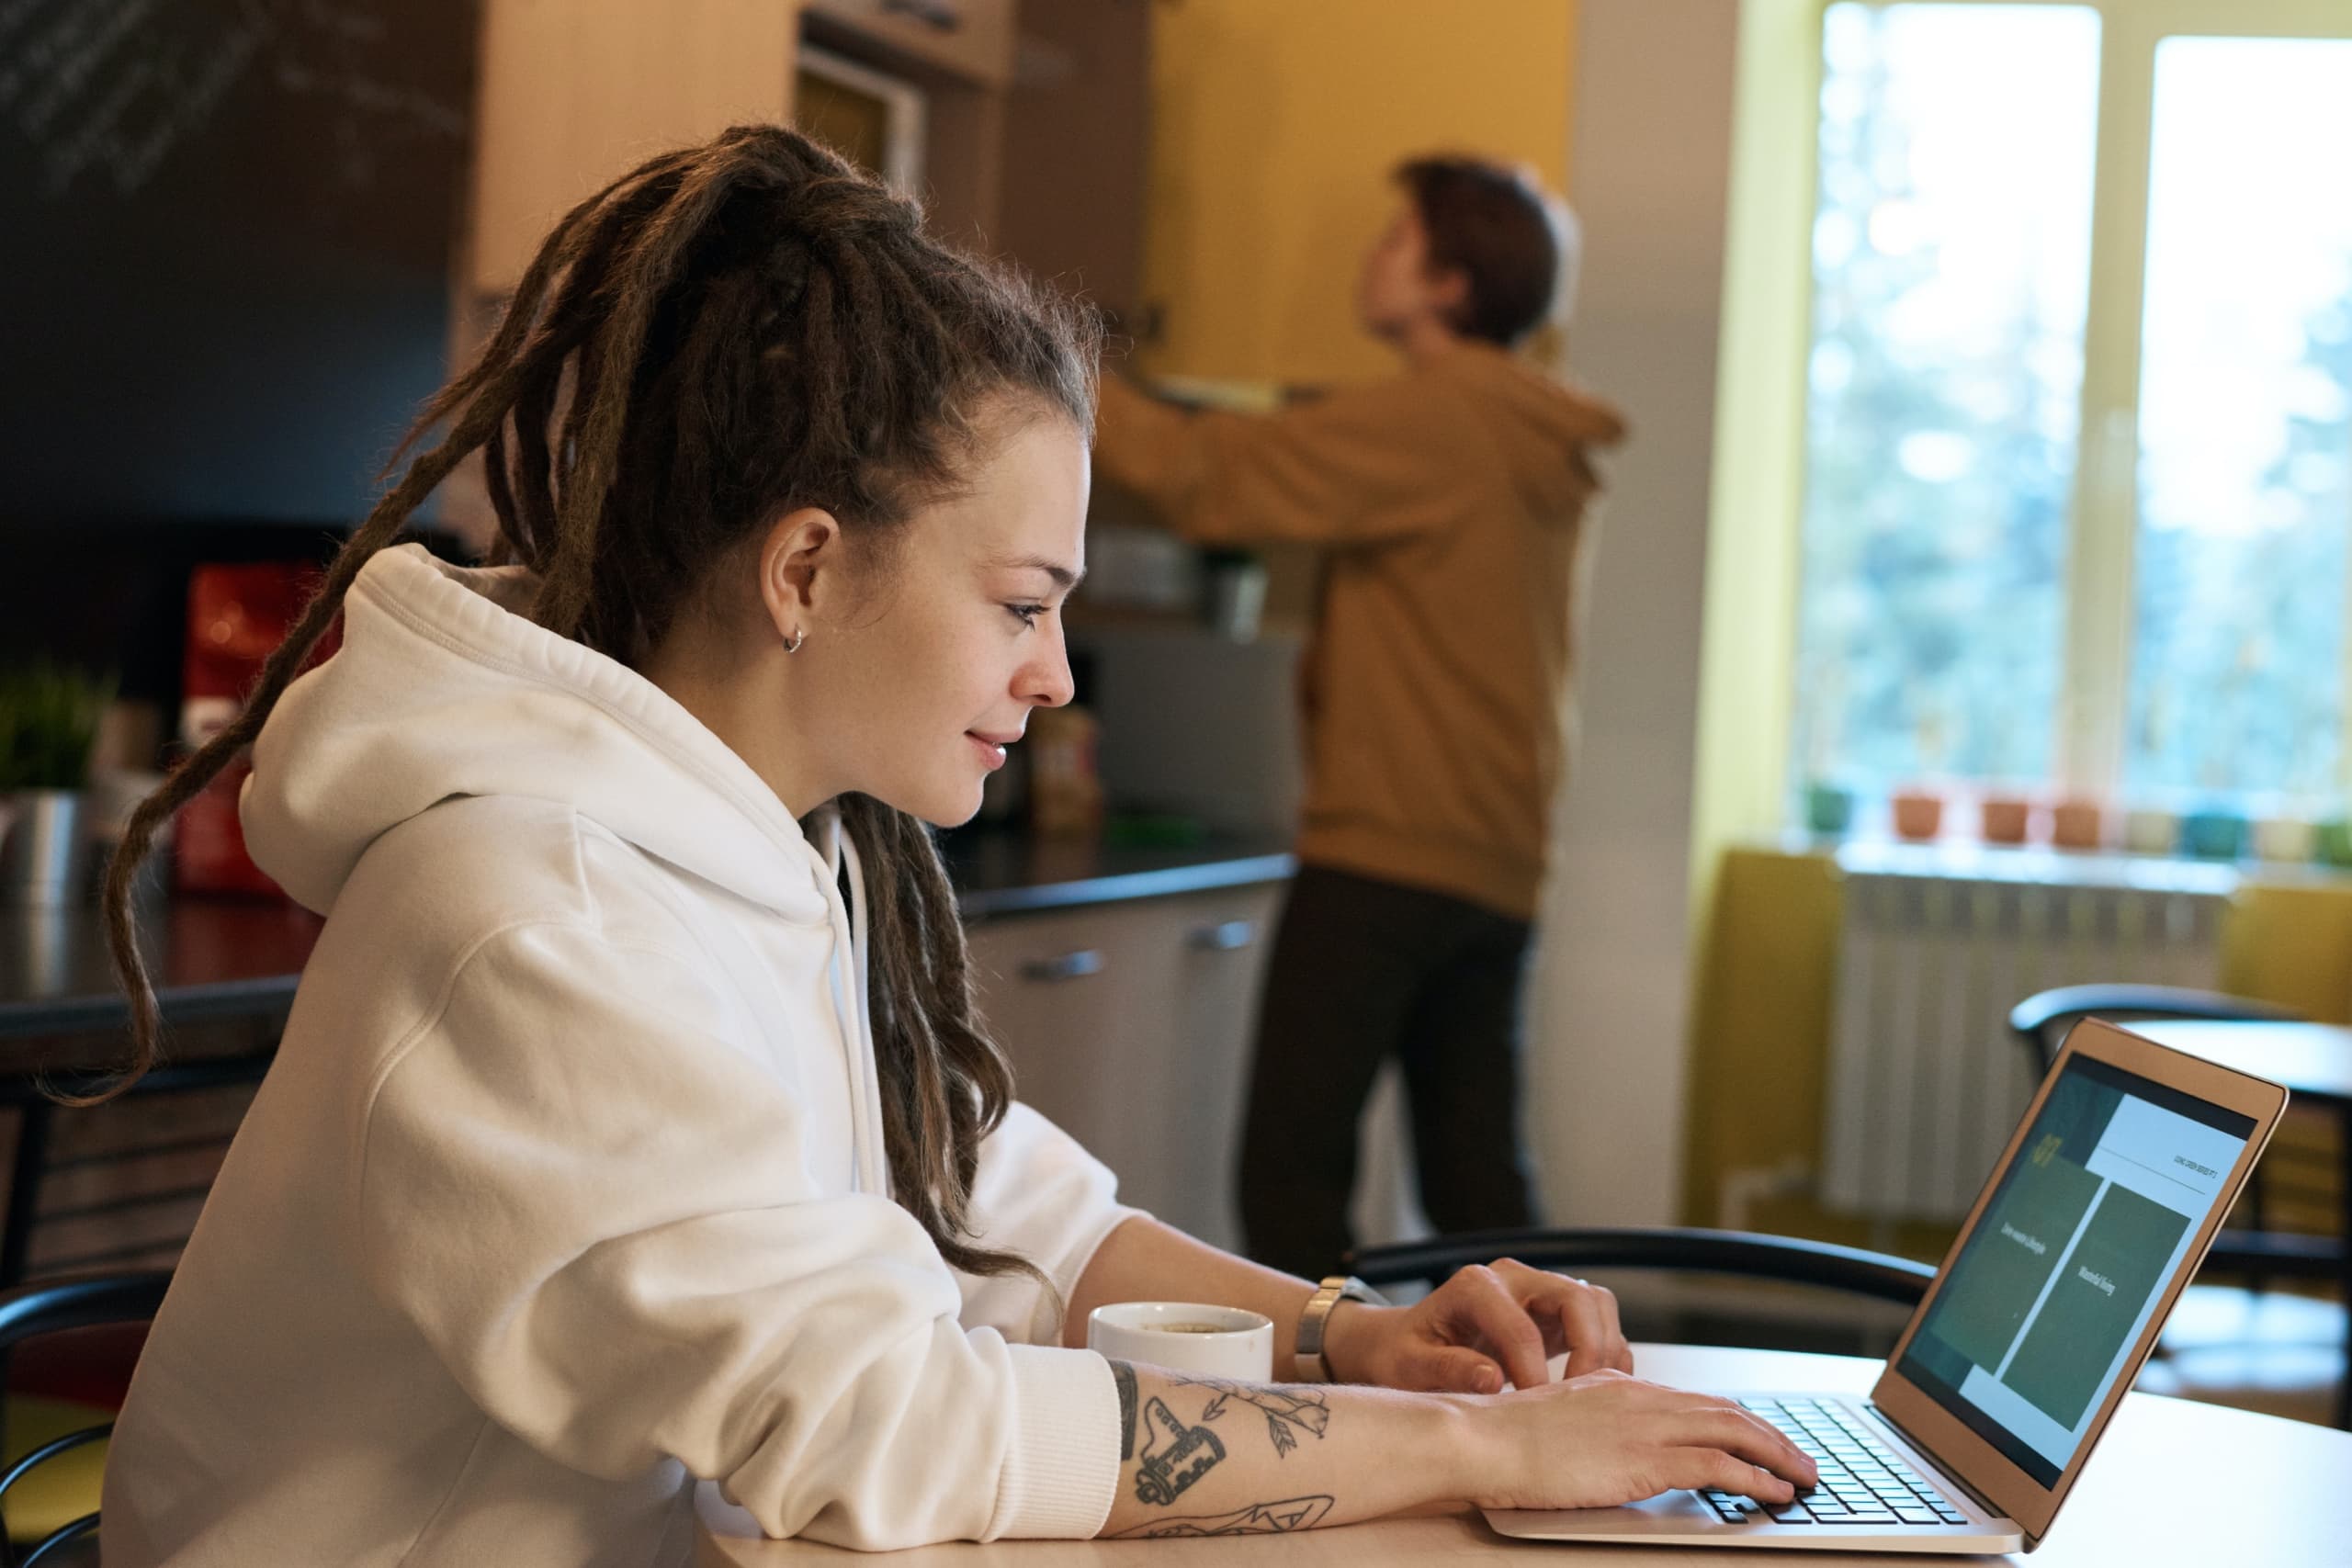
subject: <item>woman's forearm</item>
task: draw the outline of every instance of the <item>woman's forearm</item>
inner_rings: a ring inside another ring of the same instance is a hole
[[[1116,1496],[1102,1533],[1104,1538],[1274,1533],[1348,1523],[1473,1494],[1463,1466],[1469,1450],[1465,1403],[1455,1396],[1324,1385],[1245,1383],[1113,1361],[1122,1408],[1123,1450]]]
[[[1064,1344],[1076,1348],[1087,1344],[1087,1316],[1096,1306],[1135,1300],[1180,1300],[1259,1311],[1272,1321],[1274,1355],[1272,1375],[1277,1381],[1290,1381],[1299,1314],[1316,1288],[1315,1284],[1231,1255],[1152,1219],[1139,1216],[1122,1224],[1107,1237],[1076,1283],[1064,1325]],[[1327,1358],[1344,1367],[1349,1331],[1362,1326],[1374,1309],[1351,1303],[1331,1315],[1327,1330]]]
[[[1385,1388],[1301,1382],[1283,1378],[1309,1284],[1213,1249],[1154,1221],[1137,1217],[1108,1236],[1074,1289],[1065,1342],[1082,1347],[1091,1308],[1119,1300],[1171,1299],[1251,1307],[1275,1322],[1275,1382],[1238,1382],[1112,1361],[1122,1413],[1118,1487],[1103,1535],[1215,1535],[1289,1531],[1377,1517],[1440,1501],[1511,1507],[1605,1507],[1678,1487],[1715,1486],[1779,1506],[1815,1479],[1812,1464],[1780,1432],[1729,1400],[1645,1383],[1612,1364],[1555,1380],[1543,1361],[1547,1349],[1592,1356],[1595,1347],[1623,1348],[1612,1305],[1581,1282],[1553,1280],[1529,1299],[1569,1302],[1558,1314],[1561,1345],[1550,1347],[1511,1290],[1532,1290],[1516,1263],[1463,1272],[1412,1309],[1351,1305],[1331,1315],[1326,1350],[1337,1376],[1387,1383]],[[1471,1329],[1481,1338],[1524,1340],[1507,1350],[1516,1391],[1502,1393],[1494,1364],[1456,1342]],[[1399,1359],[1398,1345],[1432,1333],[1419,1372]],[[1415,1330],[1416,1318],[1452,1296],[1452,1305]],[[1481,1390],[1476,1393],[1399,1393],[1399,1388]],[[1438,1366],[1447,1357],[1468,1357],[1473,1368]]]

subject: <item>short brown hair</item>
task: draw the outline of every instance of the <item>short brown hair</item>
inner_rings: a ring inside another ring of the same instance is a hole
[[[1393,175],[1409,195],[1427,236],[1430,265],[1464,273],[1470,298],[1453,324],[1464,334],[1510,347],[1542,326],[1552,311],[1574,235],[1565,209],[1522,171],[1491,161],[1462,155],[1435,155],[1408,160]]]

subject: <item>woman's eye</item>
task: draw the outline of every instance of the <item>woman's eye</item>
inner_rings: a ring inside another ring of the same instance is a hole
[[[1047,607],[1041,604],[1012,604],[1004,606],[1025,627],[1034,627]]]

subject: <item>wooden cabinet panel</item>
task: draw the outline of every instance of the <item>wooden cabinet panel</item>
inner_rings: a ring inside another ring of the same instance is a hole
[[[810,38],[914,79],[929,97],[926,185],[936,231],[970,241],[995,231],[1004,146],[1004,96],[1013,75],[1015,0],[485,0],[467,283],[476,295],[509,294],[544,236],[564,211],[634,164],[662,150],[706,140],[733,123],[790,120],[794,61],[806,18]]]
[[[709,138],[733,123],[786,119],[799,8],[794,0],[668,0],[657,6],[632,0],[487,0],[483,7],[472,221],[467,276],[477,293],[510,293],[546,233],[565,210],[636,163],[663,150]]]
[[[1156,1150],[1171,1185],[1188,1197],[1180,1225],[1201,1239],[1234,1251],[1241,1245],[1235,1179],[1259,1001],[1281,888],[1262,887],[1182,900],[1192,908],[1176,911],[1180,949],[1178,1008],[1188,1098],[1171,1102],[1165,1138]]]
[[[1021,0],[1016,71],[1005,100],[1001,194],[992,244],[1034,273],[1105,310],[1118,331],[1139,339],[1150,336],[1142,294],[1145,187],[1148,177],[1150,0]]]
[[[1156,1090],[1175,1040],[1171,1012],[1175,956],[1159,915],[1147,904],[1134,903],[1014,918],[976,925],[970,936],[983,1012],[1014,1065],[1018,1094],[1120,1172],[1125,1188],[1132,1163],[1125,1156],[1154,1118]],[[1144,1195],[1130,1193],[1131,1200],[1150,1206]]]
[[[1064,1127],[1119,1174],[1123,1198],[1216,1246],[1238,1244],[1232,1182],[1251,1034],[1279,886],[1259,886],[1005,918],[973,926],[971,941],[984,1013],[1013,1062],[1020,1097]]]

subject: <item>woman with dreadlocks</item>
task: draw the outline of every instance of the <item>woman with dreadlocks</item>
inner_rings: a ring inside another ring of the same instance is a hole
[[[1608,1293],[1508,1264],[1467,1272],[1412,1309],[1356,1303],[1214,1250],[1117,1203],[1110,1173],[1025,1107],[973,1007],[960,925],[927,826],[965,820],[1031,710],[1069,698],[1058,611],[1081,569],[1096,341],[1069,306],[924,236],[915,209],[789,130],[752,127],[642,164],[569,213],[544,244],[482,357],[426,406],[419,451],[347,546],[235,724],[183,762],[136,816],[108,878],[108,914],[142,1070],[156,1059],[158,1016],[128,915],[133,880],[157,829],[243,747],[253,751],[243,816],[254,855],[300,901],[328,915],[271,1071],[224,1166],[151,1336],[110,1452],[103,1509],[108,1564],[631,1564],[686,1560],[695,1481],[714,1480],[768,1531],[876,1548],[960,1539],[1258,1531],[1343,1522],[1438,1498],[1566,1506],[1703,1483],[1785,1499],[1802,1457],[1733,1405],[1634,1381]],[[1218,1384],[1110,1362],[1081,1348],[1091,1305],[1149,1296],[1222,1302],[1328,1328],[1306,1373],[1387,1388]],[[493,566],[459,570],[393,540],[416,505],[479,450],[499,520]],[[340,615],[341,650],[296,682],[304,656]]]

